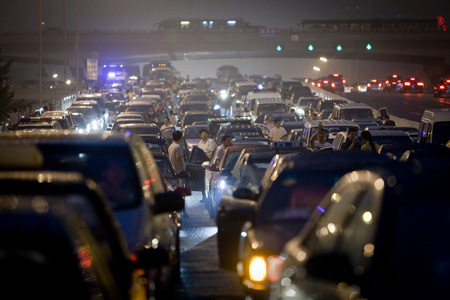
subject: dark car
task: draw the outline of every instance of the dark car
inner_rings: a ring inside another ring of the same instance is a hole
[[[148,278],[156,287],[156,293],[160,295],[171,291],[170,286],[177,279],[179,267],[179,255],[178,240],[180,224],[180,217],[177,211],[181,211],[184,207],[184,200],[179,193],[169,192],[153,157],[141,138],[133,134],[125,135],[114,132],[82,135],[72,132],[30,134],[15,132],[15,134],[5,134],[0,136],[0,146],[13,146],[20,145],[37,147],[42,153],[45,163],[44,168],[55,168],[65,170],[81,170],[93,178],[106,194],[107,199],[120,223],[130,252],[135,253],[144,245],[153,245],[157,243],[159,247],[166,250],[171,259],[168,265],[163,266],[161,270],[145,270]]]
[[[368,92],[382,92],[383,90],[383,83],[380,81],[376,79],[372,79],[366,83],[367,91]]]
[[[409,78],[404,79],[401,86],[400,92],[404,93],[407,92],[414,92],[423,93],[424,87],[424,83],[417,78],[413,77],[409,77]]]
[[[205,122],[210,118],[216,117],[213,113],[205,111],[189,111],[187,112],[186,112],[181,120],[180,126],[183,130],[186,125],[192,125],[194,122],[205,121]]]
[[[401,90],[402,82],[403,81],[401,76],[394,74],[389,76],[385,79],[383,87],[383,91],[386,92],[397,91],[397,92]]]
[[[267,272],[272,256],[278,255],[286,242],[295,236],[303,227],[311,214],[317,207],[322,198],[341,176],[351,171],[372,166],[390,166],[398,162],[392,161],[386,156],[382,156],[375,153],[369,153],[359,152],[355,153],[331,151],[321,152],[308,152],[304,151],[297,155],[292,155],[280,165],[276,165],[277,172],[273,172],[270,178],[269,188],[264,189],[254,207],[254,211],[248,215],[248,220],[242,228],[238,252],[239,261],[237,269],[244,288],[250,295],[263,296],[267,295],[270,279]]]
[[[122,233],[115,217],[102,192],[94,182],[80,173],[55,171],[17,170],[0,171],[0,183],[2,187],[0,194],[2,209],[0,213],[0,230],[2,237],[0,244],[0,266],[2,270],[1,278],[3,287],[2,294],[13,295],[18,299],[36,297],[44,299],[59,299],[63,294],[65,299],[92,299],[101,295],[105,299],[135,299],[139,293],[146,293],[147,289],[139,272],[140,268],[168,264],[168,255],[159,249],[143,249],[138,252],[137,261],[132,262]],[[24,271],[33,280],[26,280],[26,289],[23,280]],[[4,160],[0,166],[5,168]]]
[[[234,139],[239,139],[260,138],[264,138],[264,135],[260,127],[253,125],[225,125],[227,126],[222,125],[219,129],[214,140],[217,145],[221,145],[223,136],[227,135]]]
[[[443,79],[445,80],[441,80],[436,84],[435,84],[433,88],[434,92],[434,97],[438,97],[449,96],[450,94],[450,79]]]
[[[218,117],[214,118],[208,119],[207,124],[207,128],[209,135],[210,138],[215,139],[218,131],[221,126],[236,125],[251,125],[252,123],[250,118],[244,117],[229,118],[227,117]]]
[[[251,197],[250,193],[244,194],[247,190],[253,191],[254,195],[259,194],[260,182],[275,153],[274,151],[258,151],[250,153],[241,153],[229,177],[224,184],[224,196],[219,202],[217,209],[216,223],[218,228],[217,241],[220,267],[230,270],[236,271],[236,265],[238,261],[237,252],[239,240],[239,236],[244,220],[247,220],[244,212],[241,217],[233,214],[233,208],[241,204],[245,205],[248,200],[240,200],[243,196],[247,198]]]
[[[412,173],[407,170],[373,171],[358,171],[346,174],[328,194],[321,201],[299,235],[288,242],[281,253],[283,260],[277,271],[271,274],[275,283],[272,288],[271,299],[290,299],[293,292],[307,299],[402,299],[439,299],[450,292],[448,281],[450,277],[450,268],[444,267],[450,264],[449,250],[450,240],[445,237],[444,228],[448,228],[448,217],[450,213],[450,205],[446,187],[448,180],[443,176],[434,176],[425,172]]]

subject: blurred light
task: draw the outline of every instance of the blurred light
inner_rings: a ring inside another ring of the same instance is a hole
[[[367,51],[368,50],[371,50],[372,48],[371,44],[369,42],[366,46]]]
[[[281,45],[277,45],[276,49],[279,53],[282,49]]]
[[[228,22],[227,20],[227,25],[231,26],[231,27],[235,26],[237,22],[234,20],[229,20]]]
[[[335,48],[339,51],[341,51],[343,49],[341,45],[339,45]]]
[[[367,257],[372,257],[374,253],[374,248],[375,248],[373,244],[371,243],[369,243],[364,246],[364,256]]]
[[[109,72],[107,75],[108,78],[114,78],[116,75],[116,73],[114,72]]]
[[[370,224],[371,224],[372,220],[372,216],[371,212],[368,211],[364,213],[362,217],[362,220],[365,222],[363,223]]]
[[[320,68],[315,66],[313,68],[314,71],[320,71]]]
[[[336,193],[333,193],[331,197],[331,200],[334,202],[338,202],[342,199],[341,198],[340,194]]]
[[[180,25],[185,26],[189,26],[190,25],[190,21],[182,21],[181,20]]]
[[[303,261],[305,260],[307,256],[306,252],[305,252],[301,250],[297,253],[296,258],[299,261]]]
[[[262,281],[266,278],[267,274],[267,269],[266,271],[267,266],[264,257],[258,256],[254,257],[252,257],[252,258],[249,265],[249,275],[251,280],[256,281]]]
[[[58,74],[55,73],[55,75],[54,73],[52,77],[55,79],[58,77]]]
[[[335,224],[331,223],[330,222],[327,226],[328,229],[330,233],[334,233],[336,232],[336,228]]]
[[[282,270],[282,267],[284,259],[279,256],[275,255],[271,256],[269,256],[268,259],[267,275],[270,282],[274,282],[280,279]]]
[[[310,51],[313,51],[314,49],[313,45],[310,44],[308,47],[309,52]]]
[[[374,185],[377,190],[382,190],[384,187],[384,180],[381,178],[377,178],[379,179],[375,180]]]
[[[71,84],[71,80],[69,78],[66,82],[67,85],[70,85]]]
[[[321,212],[324,213],[325,211],[325,209],[320,206],[315,207]]]
[[[323,62],[327,62],[327,58],[323,57],[320,57],[320,60]]]

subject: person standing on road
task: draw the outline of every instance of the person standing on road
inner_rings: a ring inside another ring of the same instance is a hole
[[[13,109],[13,112],[10,117],[10,126],[11,130],[16,130],[19,124],[21,118],[21,114],[19,113],[17,108],[15,106]]]
[[[269,138],[273,141],[277,141],[283,136],[287,134],[285,128],[281,127],[281,121],[280,119],[276,119],[274,125],[275,123],[275,127],[271,129],[270,133],[269,134]]]
[[[174,131],[172,134],[173,141],[169,147],[168,150],[169,159],[174,169],[175,173],[179,174],[178,173],[186,170],[186,165],[184,159],[184,154],[182,146],[180,144],[182,137],[182,132],[180,131]],[[179,179],[179,183],[183,185],[184,187],[184,179]]]
[[[208,132],[206,129],[202,129],[200,132],[200,137],[203,139],[199,142],[198,147],[198,148],[202,149],[208,157],[209,160],[211,160],[213,154],[217,147],[216,143],[210,138],[208,136]]]

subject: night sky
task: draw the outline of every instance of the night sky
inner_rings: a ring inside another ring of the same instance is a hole
[[[300,21],[307,19],[364,19],[381,18],[385,19],[400,18],[412,18],[427,19],[442,15],[446,20],[446,24],[450,24],[450,0],[431,0],[427,1],[417,0],[272,0],[79,0],[80,6],[80,30],[115,30],[138,29],[152,29],[155,23],[167,18],[242,18],[248,21],[253,25],[282,28],[295,28]],[[0,4],[0,31],[36,31],[38,26],[38,0],[20,0],[16,1],[2,0]],[[57,27],[63,28],[63,0],[42,0],[42,18],[44,22],[44,28]],[[68,29],[74,29],[76,25],[76,0],[66,0],[67,6],[66,23]]]

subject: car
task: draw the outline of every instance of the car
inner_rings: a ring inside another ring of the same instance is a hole
[[[133,118],[129,117],[131,118],[124,118],[116,119],[111,130],[112,131],[119,131],[121,126],[124,125],[131,125],[140,124],[144,125],[148,124],[143,120],[139,118]]]
[[[387,77],[384,82],[383,89],[384,92],[400,91],[402,86],[402,77],[396,74],[394,74]]]
[[[305,123],[302,134],[300,140],[301,141],[305,142],[307,147],[311,147],[310,141],[312,136],[317,130],[320,124],[322,124],[324,129],[328,132],[328,135],[326,141],[331,144],[339,132],[343,131],[347,132],[349,128],[354,128],[359,130],[359,125],[351,121],[339,120],[325,120],[321,121],[309,121]],[[299,142],[298,138],[294,139]]]
[[[41,151],[45,162],[44,168],[56,168],[64,170],[82,170],[95,180],[105,193],[108,201],[121,225],[121,229],[125,237],[129,251],[134,254],[144,245],[153,245],[164,249],[170,258],[169,264],[154,270],[144,270],[149,281],[154,283],[155,293],[159,295],[170,293],[172,284],[178,279],[179,269],[179,240],[180,216],[178,212],[184,208],[184,200],[180,193],[168,191],[167,186],[153,157],[141,138],[135,134],[126,135],[114,132],[103,132],[81,135],[74,132],[24,133],[16,131],[12,134],[2,134],[0,138],[0,145],[12,145],[35,146]]]
[[[354,83],[351,90],[352,92],[365,93],[368,91],[367,87],[367,83],[365,82],[357,82],[355,83]]]
[[[447,144],[450,140],[450,108],[438,108],[436,109],[427,109],[423,112],[420,123],[419,130],[418,141],[421,143],[432,143]]]
[[[361,151],[355,153],[330,151],[324,152],[314,152],[304,151],[297,154],[292,154],[274,167],[274,173],[270,168],[265,172],[271,172],[269,187],[263,190],[258,199],[253,206],[253,210],[246,208],[248,220],[242,227],[238,251],[239,260],[237,268],[241,283],[247,294],[257,297],[267,297],[272,279],[270,275],[271,260],[277,258],[285,243],[297,235],[300,230],[304,227],[310,216],[317,209],[320,202],[342,175],[362,168],[398,165],[399,163],[391,160],[386,156]]]
[[[234,139],[238,139],[261,138],[265,137],[260,127],[255,125],[222,125],[219,129],[214,140],[217,145],[221,145],[223,136],[227,135]]]
[[[211,162],[205,169],[205,198],[206,196],[205,206],[212,219],[215,219],[217,214],[217,208],[223,195],[225,183],[230,176],[236,162],[242,152],[249,153],[260,151],[270,151],[270,146],[266,144],[245,144],[235,145],[226,148],[224,153],[219,162],[217,159],[217,150],[213,156]]]
[[[86,107],[86,106],[90,107],[94,110],[96,115],[98,119],[98,130],[105,130],[108,118],[108,111],[104,107],[106,101],[102,97],[98,97],[94,96],[85,98],[82,94],[77,99],[76,101],[72,102],[71,107],[79,106]]]
[[[190,101],[186,102],[182,101],[180,104],[178,114],[180,119],[181,118],[182,118],[186,112],[191,111],[202,111],[210,113],[211,112],[209,107],[206,102],[200,101]]]
[[[30,151],[30,146],[25,152],[19,148],[14,149],[24,154],[35,155],[35,159],[28,159],[26,167],[21,160],[19,169],[11,165],[11,160],[0,162],[0,182],[3,187],[0,193],[0,198],[7,204],[9,199],[14,198],[16,205],[5,205],[0,213],[0,232],[2,233],[0,266],[4,272],[0,276],[5,285],[3,292],[20,298],[41,297],[48,299],[58,299],[62,293],[68,299],[79,299],[98,297],[99,293],[106,299],[146,299],[147,287],[143,283],[145,279],[140,273],[140,269],[144,267],[163,265],[168,263],[168,255],[159,249],[142,249],[137,253],[136,260],[132,261],[122,233],[119,228],[118,223],[103,193],[93,180],[78,172],[31,170],[40,164],[38,152]],[[33,278],[24,290],[20,274],[25,270]],[[13,151],[2,148],[2,153]],[[44,176],[47,180],[38,180]],[[34,165],[29,170],[30,163]]]
[[[20,119],[20,121],[16,129],[17,130],[21,131],[46,130],[63,130],[62,126],[61,125],[57,120],[53,120],[52,118],[31,117],[29,118],[24,118]]]
[[[433,89],[434,97],[441,97],[450,95],[450,79],[445,79],[441,80],[433,86]]]
[[[245,200],[240,199],[242,196],[248,199],[259,194],[260,182],[276,151],[270,151],[261,151],[246,153],[241,153],[231,172],[231,176],[228,177],[224,184],[222,199],[218,202],[216,221],[218,231],[217,234],[217,242],[220,267],[235,272],[238,261],[237,252],[241,227],[247,219],[233,214],[233,209],[238,203],[243,201],[245,206]],[[248,193],[244,195],[244,190],[250,190],[254,194]]]
[[[168,154],[168,149],[169,145],[166,139],[162,138],[159,134],[138,134],[143,140],[145,143],[147,147],[152,153],[152,154],[157,153],[163,153]]]
[[[179,185],[179,183],[178,179],[182,179],[187,177],[189,175],[185,173],[178,174],[176,173],[175,172],[172,165],[170,161],[167,153],[152,151],[152,154],[166,182],[172,189],[176,189]]]
[[[200,131],[204,129],[208,129],[206,124],[197,124],[195,125],[186,125],[182,130],[182,143],[185,149],[188,150],[187,154],[189,154],[194,146],[197,146],[201,139],[200,135]]]
[[[323,98],[315,96],[314,96],[310,96],[306,97],[300,97],[296,103],[294,101],[294,107],[297,115],[301,118],[305,118],[305,116],[310,116],[314,111],[314,109],[319,101]]]
[[[405,79],[404,79],[401,85],[400,93],[401,92],[403,93],[408,92],[414,92],[423,93],[424,87],[424,83],[419,79],[415,77],[410,77]]]
[[[290,113],[270,112],[262,112],[254,121],[254,123],[260,124],[264,124],[267,120],[268,122],[268,116],[271,115],[273,116],[273,120],[277,120],[278,119],[282,120],[282,122],[293,122],[297,121],[296,115],[294,115]]]
[[[67,109],[67,111],[73,114],[74,113],[81,113],[86,119],[87,120],[91,130],[95,131],[96,130],[101,130],[101,117],[92,106],[72,106]]]
[[[367,119],[374,119],[374,115],[373,110],[369,105],[362,103],[343,103],[339,104],[335,104],[333,108],[333,113],[332,111],[331,119],[338,120],[344,120]]]
[[[41,117],[47,117],[51,118],[55,117],[54,119],[59,121],[63,129],[76,129],[76,126],[75,121],[71,113],[67,111],[47,111],[43,113],[42,112]],[[68,122],[65,121],[66,118]]]
[[[322,200],[298,235],[286,243],[280,255],[282,260],[273,259],[273,266],[278,270],[270,274],[274,281],[271,290],[271,299],[291,299],[291,295],[301,295],[307,299],[347,299],[355,297],[357,299],[436,299],[448,294],[450,290],[446,282],[450,276],[449,269],[439,267],[450,260],[447,249],[450,245],[448,239],[442,239],[441,228],[445,227],[450,208],[446,194],[446,178],[419,171],[415,174],[408,169],[404,170],[391,169],[374,171],[368,170],[355,171],[344,175]],[[277,267],[275,261],[280,263]]]
[[[195,122],[202,121],[206,121],[210,118],[216,117],[215,116],[212,112],[202,111],[187,111],[183,116],[180,123],[180,127],[183,129],[186,125],[191,125]]]
[[[74,123],[77,131],[84,132],[89,132],[91,127],[90,128],[90,124],[83,114],[79,112],[72,112],[71,114],[74,120]]]
[[[325,113],[324,115],[328,116],[327,117],[321,119],[327,119],[333,109],[335,104],[349,103],[347,102],[349,101],[342,99],[328,99],[330,100],[324,99],[320,99],[316,105],[315,110],[315,111],[320,117],[322,115],[324,110],[328,110],[328,114]]]
[[[136,133],[134,134],[140,135],[149,134],[162,137],[162,133],[159,127],[155,124],[133,122],[129,123],[125,123],[121,124],[122,119],[120,119],[114,128],[114,131],[118,131],[124,133],[128,135],[131,133]],[[126,120],[130,120],[128,119],[123,119]]]
[[[372,79],[366,83],[367,88],[367,92],[382,92],[383,90],[383,83],[380,81],[376,79]]]
[[[224,117],[217,117],[215,118],[211,118],[207,120],[207,130],[210,138],[215,139],[216,139],[218,131],[221,126],[236,125],[251,125],[252,123],[250,118],[246,117],[238,117],[234,118]]]

